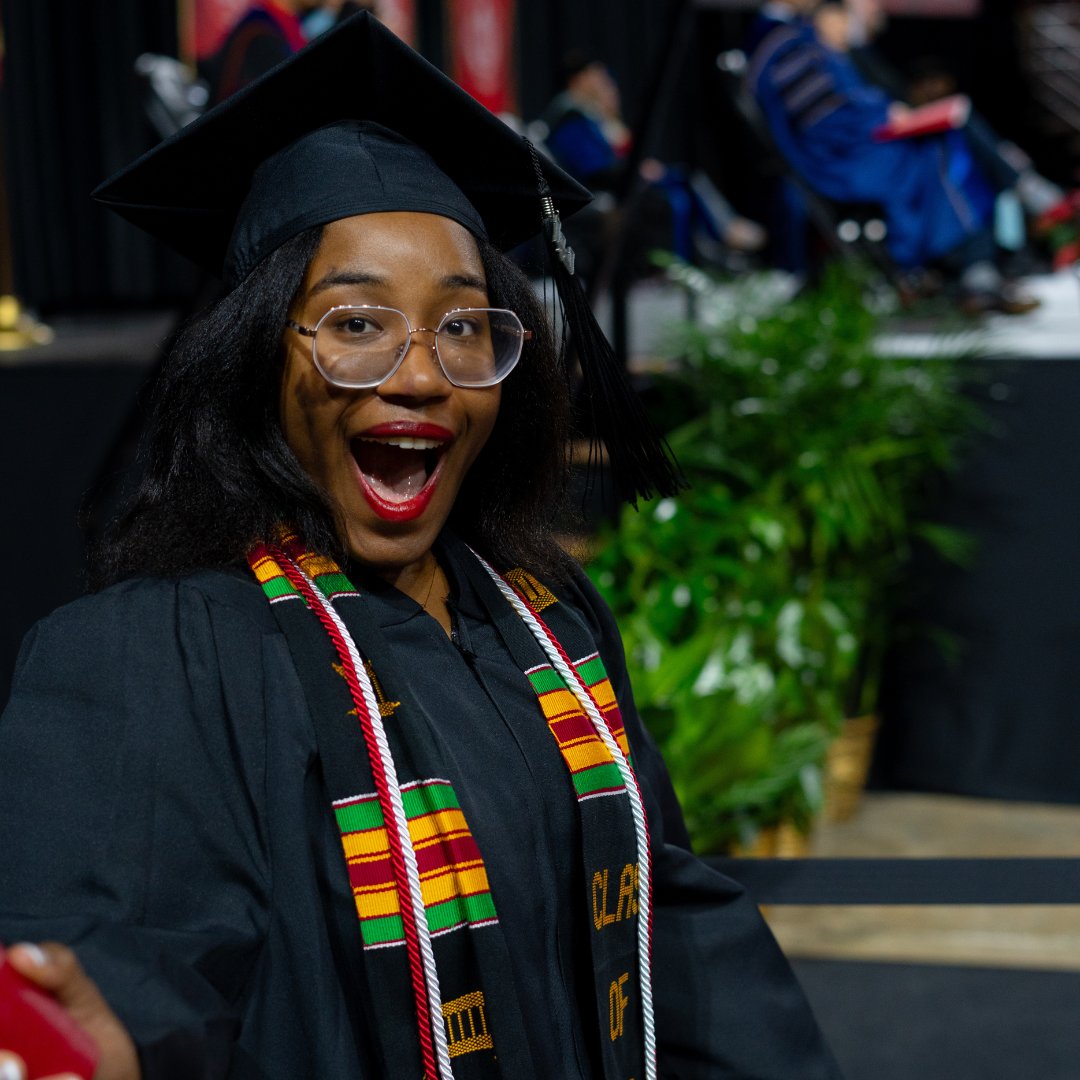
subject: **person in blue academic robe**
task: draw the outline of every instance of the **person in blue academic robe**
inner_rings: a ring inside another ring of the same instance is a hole
[[[995,192],[978,168],[961,133],[878,142],[874,131],[888,121],[896,106],[883,90],[866,82],[847,58],[821,44],[807,16],[816,5],[815,0],[788,0],[767,3],[754,19],[747,42],[747,83],[762,111],[779,150],[800,176],[821,194],[836,202],[881,204],[888,228],[887,249],[901,268],[919,268],[946,258],[963,275],[978,267],[973,276],[994,287],[998,282],[992,267],[994,251],[990,227]]]

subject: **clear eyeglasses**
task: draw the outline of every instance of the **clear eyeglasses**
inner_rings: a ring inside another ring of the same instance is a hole
[[[394,308],[375,306],[336,306],[327,311],[312,329],[287,319],[285,325],[313,339],[312,356],[318,371],[333,385],[349,389],[374,388],[392,376],[400,365],[415,333],[433,333],[434,353],[446,378],[457,387],[480,388],[497,384],[511,372],[519,360],[524,342],[532,338],[533,332],[525,329],[517,315],[510,310],[487,308],[456,309],[446,313],[436,328],[411,327],[405,314]]]

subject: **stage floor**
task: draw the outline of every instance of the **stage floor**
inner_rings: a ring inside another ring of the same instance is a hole
[[[970,321],[954,316],[921,317],[916,315],[894,317],[880,340],[881,348],[899,355],[978,355],[993,357],[1071,360],[1080,358],[1080,277],[1070,269],[1024,279],[1024,287],[1041,301],[1041,306],[1023,315],[1013,316],[991,315],[970,326]]]
[[[1080,896],[1077,905],[811,906],[790,905],[770,907],[766,915],[787,955],[800,958],[940,964],[1080,973]],[[809,856],[825,858],[1080,858],[1080,807],[901,792],[867,792],[854,819],[842,823],[818,822],[811,837]]]
[[[1080,992],[1080,904],[1053,906],[771,906],[765,910],[768,921],[795,968],[847,1080],[1011,1080],[1022,1075],[1047,1080],[1076,1080],[1080,1039],[1074,1008]],[[1080,857],[1080,808],[906,793],[869,792],[852,821],[818,824],[812,837],[810,855],[825,858]]]
[[[910,356],[961,355],[1017,358],[1080,359],[1080,278],[1070,270],[1025,278],[1022,285],[1041,301],[1041,306],[1022,316],[989,315],[974,321],[936,303],[923,312],[893,314],[886,319],[879,346],[889,354]],[[665,342],[669,339],[672,325],[686,319],[692,311],[684,289],[660,278],[637,283],[630,292],[627,316],[631,370],[640,375],[666,367],[671,362]],[[790,276],[776,271],[760,275],[763,287],[780,295],[794,292],[799,283]],[[612,325],[610,300],[605,297],[597,305],[597,319],[610,336]]]

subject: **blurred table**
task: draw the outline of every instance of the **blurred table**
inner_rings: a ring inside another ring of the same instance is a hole
[[[883,689],[881,729],[873,779],[880,786],[1025,800],[1080,802],[1080,537],[1080,337],[1073,338],[1077,355],[1063,358],[1000,358],[978,362],[988,377],[972,389],[993,424],[939,498],[942,521],[970,532],[978,544],[972,565],[962,569],[925,556],[911,571],[912,615],[922,627],[945,632],[944,645],[923,634],[894,644]]]

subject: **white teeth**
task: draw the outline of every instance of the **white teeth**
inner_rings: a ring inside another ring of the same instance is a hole
[[[361,437],[362,441],[365,441],[387,445],[392,445],[400,448],[414,450],[429,450],[436,449],[443,445],[441,441],[427,438],[411,437],[395,437],[377,438]]]

